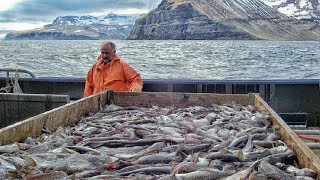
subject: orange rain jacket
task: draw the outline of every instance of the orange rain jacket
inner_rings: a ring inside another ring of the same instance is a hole
[[[124,91],[130,91],[134,89],[141,92],[143,87],[143,83],[141,79],[140,74],[138,73],[124,61],[120,60],[120,58],[115,53],[114,59],[110,62],[104,65],[100,56],[98,58],[97,63],[93,64],[88,73],[86,80],[84,93],[84,97],[90,96],[90,95],[101,92],[105,90]]]

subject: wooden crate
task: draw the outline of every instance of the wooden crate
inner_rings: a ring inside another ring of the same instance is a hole
[[[292,130],[262,98],[257,94],[222,94],[200,93],[185,93],[163,92],[144,92],[140,93],[122,92],[111,92],[107,91],[99,94],[84,98],[41,114],[10,126],[0,129],[0,145],[23,141],[28,137],[36,137],[40,135],[43,127],[52,132],[56,130],[60,126],[66,126],[76,122],[83,116],[90,112],[97,112],[107,104],[112,103],[121,106],[141,106],[148,107],[156,105],[159,106],[169,106],[182,107],[199,105],[197,106],[209,106],[213,104],[222,104],[236,102],[243,105],[254,105],[260,112],[267,112],[271,114],[274,128],[278,131],[282,139],[297,155],[300,165],[314,170],[320,174],[320,160]]]

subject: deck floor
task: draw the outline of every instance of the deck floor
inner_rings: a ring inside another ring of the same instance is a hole
[[[291,127],[291,129],[296,130],[296,129],[299,130],[320,130],[320,127],[305,127],[307,128],[299,127],[300,128],[296,127]],[[312,150],[320,159],[320,149],[312,149]],[[305,143],[316,143],[316,141],[310,140],[305,139],[301,138]],[[306,136],[320,139],[320,134],[318,135],[304,135]],[[320,144],[319,140],[318,143]]]

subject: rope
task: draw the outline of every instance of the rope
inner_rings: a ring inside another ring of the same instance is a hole
[[[304,135],[297,134],[298,137],[303,139],[310,140],[317,142],[320,142],[320,138],[313,137]]]

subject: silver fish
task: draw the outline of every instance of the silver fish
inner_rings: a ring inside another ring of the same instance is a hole
[[[29,176],[25,179],[30,180],[40,180],[57,179],[63,179],[68,177],[68,174],[62,171],[51,171],[51,172],[39,174],[34,175],[30,176]]]
[[[212,168],[204,168],[188,173],[180,174],[176,174],[175,177],[178,180],[202,180],[217,179],[228,176],[235,173],[235,171],[232,171],[228,172],[222,171]]]
[[[169,174],[172,168],[171,166],[163,166],[161,167],[145,167],[138,169],[137,169],[130,171],[119,173],[118,174],[118,175],[123,176],[127,176],[131,174],[136,174],[140,173],[147,174],[158,175],[165,174]]]
[[[173,161],[178,162],[180,162],[182,160],[180,156],[178,156],[174,153],[169,153],[171,154],[165,153],[159,153],[157,154],[147,155],[139,158],[135,161],[132,163],[137,164],[167,164]]]
[[[258,167],[258,171],[264,174],[270,178],[275,179],[287,180],[291,180],[291,179],[290,175],[281,170],[275,166],[274,166],[269,163],[265,161],[261,161]]]

